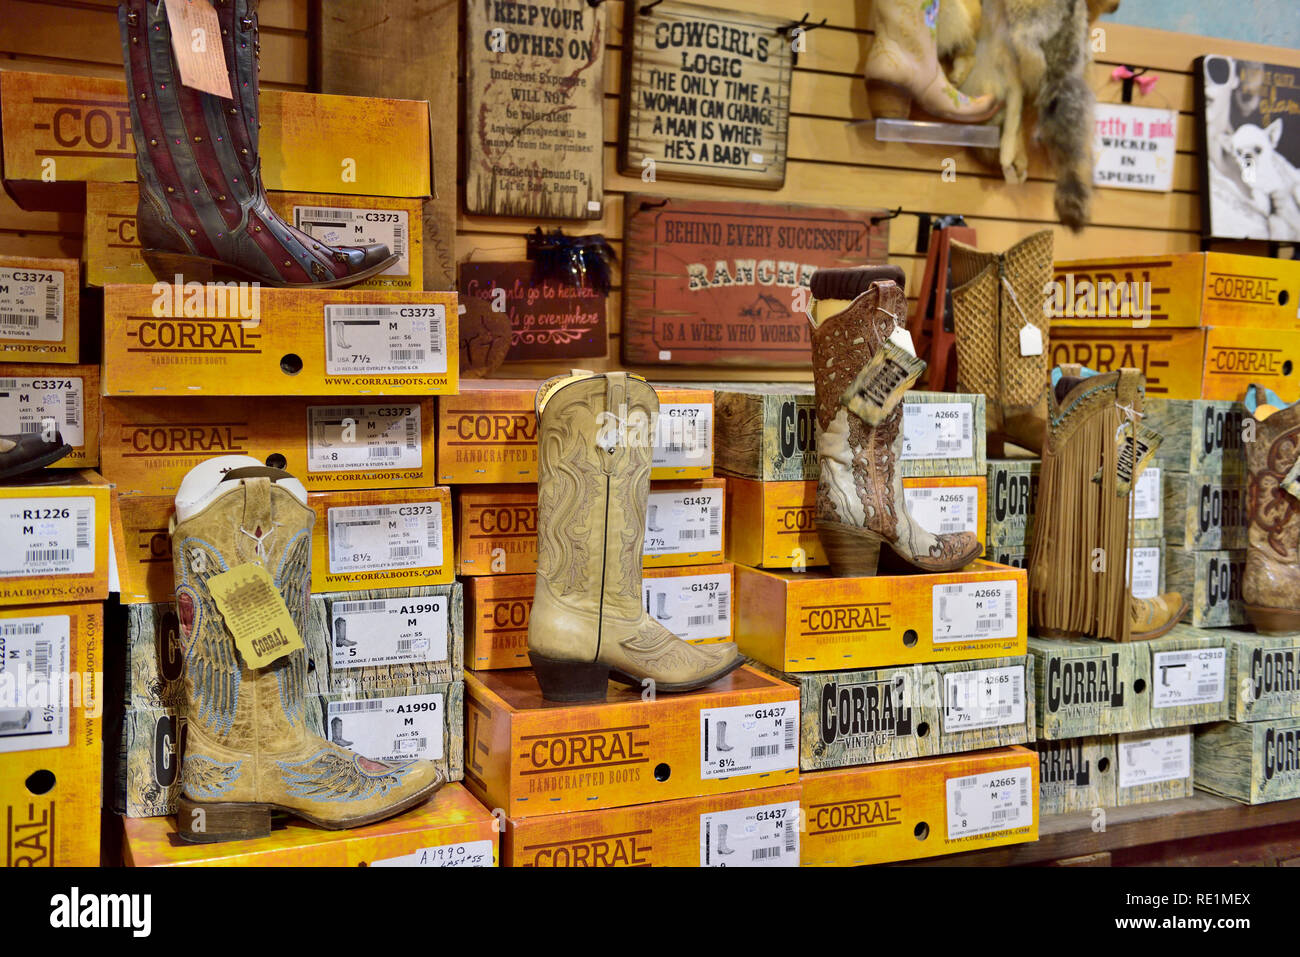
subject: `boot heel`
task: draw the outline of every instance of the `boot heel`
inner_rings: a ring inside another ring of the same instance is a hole
[[[840,526],[819,524],[817,528],[818,536],[825,550],[834,575],[838,577],[872,577],[876,575],[882,539],[869,532],[851,532]]]
[[[1300,611],[1247,604],[1245,608],[1249,619],[1261,635],[1282,636],[1300,633]]]
[[[911,113],[912,98],[910,93],[900,87],[881,81],[868,79],[867,84],[868,102],[871,118],[876,119],[880,118],[907,119]]]
[[[551,658],[529,651],[529,657],[545,700],[565,702],[600,701],[606,700],[610,667],[596,662],[571,661]]]
[[[178,802],[176,818],[179,838],[188,843],[216,843],[234,840],[243,840],[269,836],[271,832],[271,808],[267,805],[248,803],[209,803],[195,802],[182,796]]]
[[[172,282],[177,275],[182,276],[184,281],[192,281],[206,283],[214,281],[214,270],[212,262],[202,257],[160,250],[143,249],[142,257],[156,278],[165,282]]]

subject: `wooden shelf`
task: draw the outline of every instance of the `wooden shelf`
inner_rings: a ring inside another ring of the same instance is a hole
[[[1039,842],[909,862],[908,866],[1017,866],[1107,855],[1111,852],[1138,847],[1289,824],[1300,825],[1300,799],[1249,806],[1199,790],[1190,798],[1105,810],[1105,830],[1095,831],[1093,812],[1085,811],[1042,817]]]

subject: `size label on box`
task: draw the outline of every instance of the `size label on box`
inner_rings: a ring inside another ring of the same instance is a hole
[[[377,760],[402,761],[419,759],[436,760],[443,758],[444,696],[439,693],[398,696],[350,701],[331,701],[327,702],[326,735],[333,743]]]
[[[906,403],[904,407],[902,460],[929,459],[960,459],[973,457],[973,407],[966,403]]]
[[[644,553],[648,555],[661,555],[688,552],[710,552],[722,550],[722,526],[723,488],[704,488],[689,490],[650,491],[648,501]]]
[[[53,425],[48,430],[52,442],[55,429],[61,433],[63,441],[76,448],[85,445],[84,426],[84,381],[81,377],[70,378],[50,377],[46,378],[0,378],[0,434],[39,434],[47,431],[47,424]]]
[[[436,567],[443,565],[442,505],[439,501],[390,505],[328,508],[327,513],[327,533],[330,573]]]
[[[64,321],[64,276],[63,272],[22,269],[0,269],[0,338],[40,341],[59,341],[63,339]]]
[[[411,854],[374,861],[369,865],[373,867],[493,867],[495,842],[490,840],[475,841],[441,845],[424,848]]]
[[[713,407],[711,403],[661,403],[652,456],[652,466],[668,468],[707,467],[712,465],[713,457],[712,429]]]
[[[738,706],[700,710],[701,755],[700,776],[705,780],[794,769],[798,763],[798,739],[797,735],[799,704],[797,700],[757,706]]]
[[[1162,495],[1161,468],[1152,466],[1144,469],[1132,491],[1134,497],[1133,516],[1134,520],[1159,519],[1161,515]]]
[[[88,496],[0,499],[0,540],[7,546],[0,550],[0,578],[27,577],[69,574],[88,574],[94,571],[95,549],[95,499]]]
[[[1160,592],[1161,551],[1159,546],[1130,548],[1128,552],[1128,560],[1127,575],[1133,597],[1141,599],[1156,598]]]
[[[922,488],[904,488],[904,497],[907,508],[918,525],[933,534],[949,534],[969,531],[979,535],[978,513],[979,489],[974,486]]]
[[[699,818],[700,842],[700,867],[776,866],[796,867],[800,865],[799,843],[799,827],[800,805],[798,801],[701,814]]]
[[[71,706],[85,707],[90,702],[70,700],[69,664],[71,628],[69,615],[0,619],[0,753],[65,747],[70,743],[69,719]],[[84,696],[90,676],[80,676],[76,686]]]
[[[308,471],[340,471],[374,469],[420,469],[422,465],[420,406],[416,404],[396,404],[388,406],[355,407],[343,406],[308,407]]]
[[[686,640],[731,637],[731,598],[732,576],[726,573],[655,578],[643,577],[644,601],[647,612],[676,635]]]
[[[293,206],[294,226],[323,243],[336,246],[361,246],[380,243],[388,246],[390,253],[398,257],[397,261],[380,275],[407,276],[410,271],[408,244],[409,231],[408,214],[403,210],[361,209],[299,206]]]
[[[447,660],[448,653],[448,597],[441,595],[359,601],[336,601],[332,607],[332,659],[334,668],[354,668]]]
[[[1018,630],[1017,582],[1004,580],[935,585],[932,590],[932,629],[934,642],[977,641],[1015,637]]]
[[[1189,731],[1175,734],[1150,737],[1133,740],[1119,739],[1119,787],[1128,787],[1189,778],[1192,773],[1192,736]]]
[[[1159,708],[1214,703],[1224,700],[1225,688],[1226,652],[1225,648],[1205,648],[1180,651],[1157,653],[1152,656],[1152,677],[1155,684],[1151,706]]]
[[[404,305],[325,305],[326,372],[333,375],[418,373],[423,374],[438,374],[447,372],[445,340],[445,308],[440,304],[408,304]]]
[[[1024,724],[1026,716],[1026,703],[1023,666],[1015,666],[944,674],[944,708],[942,716],[942,730],[946,733],[1000,726]]]
[[[1030,826],[1033,822],[1034,800],[1031,767],[1004,770],[960,778],[946,780],[947,808],[947,836],[949,840]]]

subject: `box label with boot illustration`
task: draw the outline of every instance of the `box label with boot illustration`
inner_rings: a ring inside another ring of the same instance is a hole
[[[1125,806],[1193,796],[1193,756],[1192,731],[1188,728],[1116,735],[1115,748],[1118,767],[1116,777],[1116,806]]]
[[[311,492],[307,502],[318,514],[312,542],[312,582],[316,591],[340,591],[446,583],[452,581],[454,565],[452,553],[450,491],[437,486],[429,489]]]
[[[10,546],[0,554],[0,605],[44,603],[61,601],[106,600],[108,591],[110,486],[98,473],[87,470],[62,473],[56,483],[6,485],[0,488],[0,535]]]
[[[25,364],[7,364],[0,371],[0,434],[55,434],[73,450],[50,467],[59,469],[93,467],[99,465],[100,424],[99,367],[95,365],[60,366]]]
[[[77,260],[0,256],[0,359],[6,362],[30,362],[74,364],[79,362],[80,330],[80,266]]]
[[[1227,658],[1226,638],[1222,633],[1178,624],[1166,635],[1152,640],[1135,643],[1137,673],[1145,677],[1149,688],[1149,728],[1173,728],[1224,720],[1228,717]]]

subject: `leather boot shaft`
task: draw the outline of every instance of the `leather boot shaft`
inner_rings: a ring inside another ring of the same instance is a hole
[[[1300,457],[1300,402],[1274,412],[1266,418],[1254,421],[1254,440],[1243,443],[1248,471],[1248,551],[1243,586],[1243,599],[1257,627],[1267,632],[1290,633],[1300,630],[1300,498],[1284,484]]]

